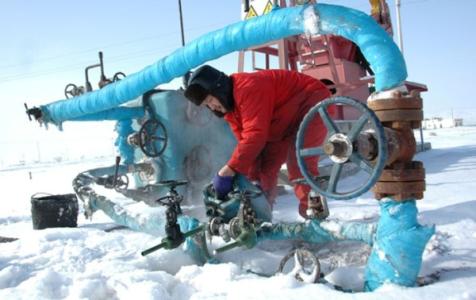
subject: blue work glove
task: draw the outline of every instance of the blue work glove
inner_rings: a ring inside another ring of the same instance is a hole
[[[216,174],[213,179],[213,186],[216,193],[216,197],[219,199],[224,200],[225,196],[232,190],[233,186],[233,176],[221,176],[217,174]]]

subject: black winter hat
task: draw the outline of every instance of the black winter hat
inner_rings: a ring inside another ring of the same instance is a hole
[[[188,81],[188,84],[184,93],[186,98],[197,105],[201,104],[209,94],[216,97],[225,108],[230,112],[233,108],[233,90],[232,79],[224,73],[208,65],[203,65],[192,73]]]

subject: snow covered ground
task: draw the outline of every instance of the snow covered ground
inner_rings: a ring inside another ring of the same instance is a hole
[[[372,293],[359,292],[363,284],[363,272],[369,251],[368,246],[350,242],[311,246],[321,261],[322,270],[329,282],[356,291],[352,294],[338,291],[328,284],[308,284],[299,282],[289,275],[274,275],[282,257],[295,246],[292,242],[266,242],[250,250],[235,249],[218,256],[224,263],[199,267],[179,249],[171,251],[160,250],[146,257],[140,255],[141,251],[159,242],[160,238],[124,229],[106,232],[115,225],[101,211],[95,214],[91,222],[80,215],[78,228],[59,228],[43,230],[32,230],[30,210],[30,196],[38,192],[59,194],[72,192],[71,181],[79,172],[98,166],[111,165],[110,161],[95,161],[79,164],[68,164],[0,171],[2,194],[0,209],[0,236],[19,238],[15,242],[0,243],[0,299],[248,299],[476,299],[476,127],[460,127],[460,128],[425,131],[425,140],[432,142],[433,150],[417,155],[417,159],[425,162],[427,189],[424,200],[418,202],[420,224],[436,224],[436,233],[425,250],[421,274],[428,281],[437,280],[433,283],[419,288],[408,288],[386,285]],[[379,212],[378,204],[368,192],[354,201],[330,201],[331,218],[346,220],[377,220]],[[297,203],[289,193],[279,198],[273,216],[275,221],[298,221]],[[151,209],[140,203],[125,207],[137,211]]]

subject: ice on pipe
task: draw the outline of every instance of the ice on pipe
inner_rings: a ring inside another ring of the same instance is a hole
[[[202,192],[204,186],[210,183],[215,173],[227,162],[234,148],[236,141],[228,125],[224,120],[216,117],[208,109],[196,106],[185,98],[182,91],[169,90],[155,93],[148,99],[155,118],[163,124],[167,132],[167,145],[163,153],[154,159],[158,167],[157,181],[170,180],[188,180],[188,185],[178,187],[177,191],[193,203],[197,203],[203,199]],[[164,196],[168,191],[168,187],[161,187],[159,197]],[[141,151],[136,148],[136,159],[143,155]]]
[[[308,6],[308,7],[304,9],[303,13],[305,33],[308,35],[315,35],[319,34],[319,16],[317,15],[315,10],[313,6]]]

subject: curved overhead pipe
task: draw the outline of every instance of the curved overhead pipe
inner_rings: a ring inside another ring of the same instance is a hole
[[[102,89],[67,100],[62,100],[41,106],[45,122],[51,122],[58,125],[62,122],[88,114],[92,114],[111,109],[138,97],[160,84],[168,82],[175,78],[183,75],[190,70],[206,62],[220,57],[229,53],[295,35],[304,34],[331,34],[341,36],[354,42],[361,50],[375,74],[375,83],[377,91],[394,88],[402,83],[407,76],[405,62],[398,48],[388,34],[368,15],[357,10],[341,6],[322,4],[299,6],[272,10],[272,12],[263,16],[239,22],[209,33],[198,38],[144,69],[127,77],[123,80],[106,86]]]
[[[130,119],[139,119],[145,117],[145,112],[143,107],[116,107],[118,108],[113,108],[109,110],[102,111],[97,113],[84,115],[76,118],[70,119],[70,121],[116,121]]]

